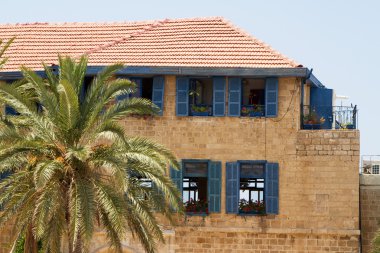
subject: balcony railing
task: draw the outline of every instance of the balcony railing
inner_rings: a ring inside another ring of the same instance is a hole
[[[302,129],[358,129],[358,112],[356,104],[355,106],[305,106],[303,107],[301,124],[302,122]]]

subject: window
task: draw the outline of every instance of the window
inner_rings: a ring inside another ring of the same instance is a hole
[[[264,168],[265,164],[244,163],[240,163],[240,175],[239,198],[239,213],[245,213],[260,214],[265,212],[264,205],[265,205],[264,200]]]
[[[151,194],[151,192],[153,188],[153,184],[151,180],[143,176],[137,172],[133,170],[129,171],[130,183],[129,187],[131,188],[135,188],[135,191],[139,193],[138,194],[139,198],[143,199],[147,199],[149,194]]]
[[[242,79],[242,95],[241,112],[241,116],[260,117],[265,116],[265,79]]]
[[[160,109],[159,115],[162,115],[163,106],[164,86],[164,78],[162,77],[147,77],[139,78],[131,77],[130,80],[136,84],[136,90],[134,93],[122,96],[119,97],[118,100],[125,99],[131,97],[139,97],[151,100],[154,104],[158,106]]]
[[[213,108],[212,104],[213,92],[212,79],[208,78],[199,78],[197,79],[190,79],[189,97],[190,109],[190,116],[212,116]]]
[[[177,77],[176,102],[176,112],[177,116],[225,116],[225,89],[226,81],[224,77],[202,78],[197,78]]]
[[[378,165],[372,165],[372,174],[379,174],[379,168],[380,166]]]
[[[230,162],[226,164],[226,212],[229,213],[252,214],[278,214],[278,163],[268,163],[265,161],[239,161],[237,162]]]
[[[186,212],[190,214],[206,214],[209,212],[220,212],[221,172],[221,163],[205,160],[184,160],[182,163],[182,168],[178,170],[171,169],[170,174],[173,181],[181,192]]]
[[[278,109],[278,78],[268,78],[264,79],[260,78],[246,78],[230,77],[228,87],[229,91],[228,112],[229,116],[259,117],[265,116],[268,117],[276,117]]]
[[[83,83],[79,96],[80,103],[83,103],[86,96],[86,94],[88,91],[91,85],[94,78],[94,76],[85,76],[84,79]]]

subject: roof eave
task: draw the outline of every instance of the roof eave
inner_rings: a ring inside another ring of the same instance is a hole
[[[324,87],[322,83],[312,74],[310,74],[310,70],[302,67],[292,68],[242,68],[220,67],[180,67],[172,66],[174,67],[156,66],[128,66],[117,73],[123,75],[167,75],[198,76],[241,76],[269,77],[267,76],[276,77],[299,77],[308,78],[307,82],[319,87]],[[0,72],[0,80],[18,79],[22,77],[21,71],[11,71],[9,72]],[[88,66],[87,71],[87,75],[95,75],[106,66]],[[37,70],[36,74],[44,75],[44,70]]]

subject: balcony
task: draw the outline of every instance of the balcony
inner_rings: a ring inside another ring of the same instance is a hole
[[[324,129],[358,129],[358,112],[356,104],[355,106],[315,106],[317,107],[304,106],[302,112],[301,129],[311,130]]]

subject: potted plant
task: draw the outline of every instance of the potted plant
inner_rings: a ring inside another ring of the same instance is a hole
[[[249,116],[250,114],[251,109],[249,107],[243,106],[241,110],[241,116]]]
[[[325,121],[324,117],[321,117],[319,118],[316,113],[315,110],[312,110],[309,114],[305,115],[303,119],[303,125],[304,129],[321,129],[321,125],[323,125]]]
[[[189,214],[208,214],[208,204],[207,200],[195,200],[191,198],[190,200],[184,203],[186,213]]]
[[[239,202],[239,212],[243,214],[265,214],[265,206],[264,201],[256,201],[241,199]]]
[[[262,106],[260,105],[254,105],[251,112],[250,111],[250,116],[257,117],[259,117],[264,116],[264,111]]]
[[[191,111],[192,115],[197,116],[208,116],[210,115],[209,106],[205,105],[197,105],[193,104],[192,106],[191,104]]]

